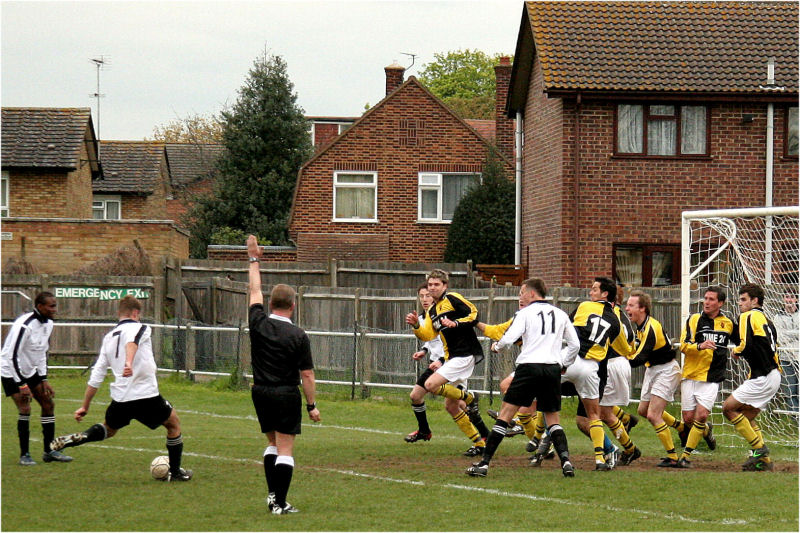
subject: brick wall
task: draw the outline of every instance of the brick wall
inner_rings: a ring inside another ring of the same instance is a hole
[[[514,151],[514,120],[507,118],[505,112],[505,106],[508,93],[512,68],[509,57],[504,56],[500,58],[499,64],[494,67],[495,72],[496,84],[495,121],[496,143],[500,149],[509,157],[513,157]]]
[[[442,262],[448,224],[418,223],[418,172],[480,172],[488,149],[481,139],[437,102],[415,81],[409,81],[402,89],[364,116],[359,124],[349,129],[340,139],[309,162],[300,172],[289,235],[298,243],[298,259],[313,251],[305,252],[302,248],[303,234],[381,235],[388,239],[388,254],[379,260]],[[378,175],[377,223],[333,222],[333,171],[374,170]],[[401,140],[400,120],[416,119],[416,135],[410,143],[408,137]],[[337,257],[354,253],[347,239],[338,236],[339,241]],[[513,165],[508,162],[506,169],[509,179],[513,179]]]
[[[167,221],[143,222],[83,220],[71,219],[65,220],[34,218],[9,218],[3,220],[3,231],[12,233],[12,240],[2,240],[2,255],[4,262],[10,257],[20,258],[23,237],[25,237],[25,257],[40,273],[55,274],[68,274],[87,264],[92,263],[122,246],[131,244],[136,238],[148,254],[155,270],[159,267],[162,256],[172,256],[178,258],[188,258],[188,234]]]
[[[323,123],[314,123],[314,145],[315,149],[319,149],[323,147],[333,140],[337,136],[339,135],[339,124]]]
[[[579,203],[574,200],[575,153],[574,149],[575,103],[558,99],[545,100],[535,88],[541,86],[541,74],[537,64],[533,71],[525,124],[526,140],[523,187],[523,251],[530,246],[530,275],[542,275],[550,284],[575,283],[586,286],[596,275],[611,275],[613,242],[680,244],[680,213],[685,210],[751,207],[763,206],[765,202],[765,148],[766,104],[710,103],[710,158],[681,159],[614,158],[613,153],[615,103],[583,101],[580,113],[580,148]],[[798,162],[796,158],[783,158],[784,110],[777,107],[775,116],[774,205],[798,205]],[[577,259],[574,255],[573,224],[576,207],[578,224]],[[755,119],[751,124],[742,124],[742,113],[754,113]],[[557,231],[561,232],[560,247],[553,246]],[[561,150],[554,147],[560,134]],[[577,280],[572,276],[577,264]],[[563,114],[555,108],[563,105]],[[563,206],[558,206],[559,195]]]
[[[173,189],[172,194],[172,199],[166,199],[166,218],[180,224],[184,216],[190,207],[194,205],[193,197],[198,196],[205,196],[212,193],[214,184],[212,179],[203,179],[190,184],[181,188]]]
[[[332,258],[343,260],[380,261],[389,256],[390,236],[386,234],[340,234],[318,233],[299,233],[297,243],[297,260],[303,262],[311,262],[326,261]]]

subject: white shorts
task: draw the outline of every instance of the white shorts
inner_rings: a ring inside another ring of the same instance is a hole
[[[675,359],[663,364],[647,367],[645,371],[641,392],[641,401],[650,401],[652,396],[657,396],[669,402],[673,401],[675,392],[679,387],[681,379],[681,372],[679,364]]]
[[[602,398],[598,401],[600,406],[628,406],[630,399],[630,392],[631,370],[629,361],[625,357],[619,356],[608,360],[607,366],[607,379]]]
[[[749,405],[757,409],[763,409],[776,394],[780,387],[781,381],[781,375],[778,369],[773,369],[768,375],[746,380],[736,389],[730,394],[740,403]]]
[[[595,399],[599,398],[599,388],[598,363],[594,360],[577,357],[574,363],[567,368],[565,373],[561,377],[561,382],[569,381],[574,384],[580,398],[583,399]]]
[[[698,404],[702,406],[710,412],[712,410],[719,388],[719,383],[713,382],[706,382],[689,379],[683,379],[681,382],[681,411],[694,411]]]
[[[474,356],[466,357],[455,357],[446,361],[435,373],[445,377],[452,385],[466,389],[467,387],[467,381],[472,375],[474,368]]]

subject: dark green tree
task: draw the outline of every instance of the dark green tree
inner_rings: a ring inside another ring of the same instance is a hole
[[[424,65],[419,74],[420,81],[434,94],[453,110],[460,118],[483,119],[494,119],[496,83],[494,68],[502,54],[491,56],[479,50],[466,49],[434,54],[435,60]]]
[[[488,151],[481,182],[471,187],[457,205],[449,228],[444,261],[462,263],[472,259],[474,264],[512,264],[514,259],[515,187],[513,182],[508,179],[500,157],[495,147]]]
[[[311,145],[303,110],[297,104],[297,96],[287,73],[287,66],[283,58],[265,53],[254,62],[234,105],[220,114],[223,123],[222,142],[226,149],[217,164],[219,175],[213,194],[199,198],[186,219],[191,233],[190,250],[192,257],[206,257],[206,248],[214,235],[236,235],[253,233],[273,244],[288,243],[287,222],[297,175],[299,168],[311,155]]]

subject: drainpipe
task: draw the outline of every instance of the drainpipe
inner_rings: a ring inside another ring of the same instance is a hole
[[[522,125],[523,123],[521,111],[517,111],[516,116],[515,141],[515,253],[514,260],[516,265],[521,265],[521,190],[522,168],[522,138],[523,132]]]
[[[767,108],[766,145],[765,188],[765,207],[772,207],[773,203],[773,177],[774,155],[774,104],[769,102]],[[773,234],[772,217],[768,216],[766,222],[765,249],[765,283],[769,285],[772,281],[772,238]],[[784,87],[778,87],[775,83],[774,74],[775,60],[773,56],[768,60],[767,77],[767,85],[759,88],[771,91],[783,91]]]
[[[572,256],[573,271],[572,275],[573,281],[573,286],[578,287],[578,277],[579,229],[580,200],[579,179],[581,172],[580,143],[580,124],[579,119],[581,110],[582,98],[579,90],[576,97],[576,103],[574,133],[574,201],[573,238],[573,258]]]

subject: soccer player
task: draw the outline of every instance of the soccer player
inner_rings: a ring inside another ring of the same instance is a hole
[[[467,382],[473,371],[475,364],[483,359],[483,351],[474,329],[477,316],[477,308],[459,293],[448,291],[449,274],[437,268],[427,275],[427,289],[434,300],[434,304],[425,312],[422,321],[416,311],[406,314],[406,323],[412,327],[415,335],[425,343],[439,336],[443,342],[445,361],[424,383],[425,390],[445,398],[445,407],[461,430],[474,445],[464,455],[473,456],[482,454],[485,442],[480,433],[467,414],[461,409],[459,402],[463,399],[468,409],[472,407],[479,418],[476,395],[467,391]]]
[[[511,325],[501,339],[492,345],[492,350],[496,352],[514,343],[522,336],[523,341],[522,350],[516,360],[516,370],[510,386],[504,396],[499,415],[487,441],[481,460],[466,470],[467,475],[486,477],[491,459],[502,441],[512,417],[521,406],[529,406],[535,399],[539,410],[543,412],[551,438],[562,465],[562,472],[565,477],[574,477],[574,468],[570,461],[566,435],[559,423],[559,414],[561,405],[560,384],[560,375],[564,368],[570,367],[576,359],[580,346],[577,334],[567,314],[546,302],[547,287],[541,279],[533,278],[524,281],[520,289],[520,309],[516,314]],[[562,341],[566,341],[567,346],[562,349]]]
[[[249,321],[253,375],[252,399],[262,432],[267,436],[268,442],[263,459],[268,492],[267,503],[271,513],[280,515],[299,512],[296,508],[286,501],[294,470],[293,448],[296,436],[301,433],[301,395],[298,387],[301,383],[306,402],[306,409],[312,421],[319,422],[322,418],[315,402],[315,375],[308,336],[302,329],[292,324],[291,317],[295,308],[295,291],[287,285],[278,284],[273,287],[269,301],[269,316],[264,310],[259,261],[262,253],[255,236],[249,235],[247,241],[249,260]]]
[[[574,385],[585,411],[589,426],[589,434],[594,447],[595,461],[595,471],[610,471],[613,467],[605,459],[603,422],[601,418],[599,400],[601,393],[600,387],[599,364],[607,357],[609,343],[618,343],[620,354],[628,350],[622,346],[627,345],[620,319],[613,309],[612,303],[616,296],[616,284],[608,278],[598,277],[594,281],[590,290],[590,301],[581,303],[571,317],[580,341],[579,357],[574,364],[570,366],[562,377],[562,382],[570,382]],[[616,427],[625,431],[618,419],[614,418]],[[626,442],[630,440],[625,432]],[[628,454],[634,454],[635,447]]]
[[[660,323],[650,315],[652,305],[650,296],[642,291],[634,290],[630,294],[626,308],[627,314],[637,328],[638,347],[631,361],[631,367],[646,366],[641,392],[641,396],[638,412],[641,416],[645,416],[652,425],[667,454],[658,464],[659,467],[677,467],[678,458],[669,427],[675,423],[675,418],[665,411],[666,405],[674,399],[674,394],[680,384],[681,371],[669,338],[664,332]]]
[[[734,333],[734,323],[720,311],[727,299],[723,287],[711,286],[704,291],[703,312],[692,314],[687,320],[682,331],[680,351],[684,354],[681,387],[681,407],[684,424],[690,428],[684,450],[678,462],[678,468],[688,468],[692,465],[689,460],[700,439],[704,438],[710,450],[714,450],[716,446],[712,425],[708,418],[712,410],[719,388],[719,384],[723,381],[728,357],[728,345]]]
[[[764,290],[758,285],[748,283],[739,288],[739,306],[741,313],[739,320],[739,344],[733,350],[734,357],[743,357],[750,366],[750,375],[723,403],[723,414],[734,426],[736,430],[748,443],[751,449],[750,455],[742,466],[744,471],[758,471],[773,470],[774,466],[769,456],[769,451],[763,440],[763,436],[755,421],[756,417],[775,395],[779,389],[781,380],[776,349],[777,330],[763,312]]]
[[[42,458],[44,462],[70,462],[73,458],[51,449],[50,444],[55,434],[54,397],[55,393],[47,378],[47,353],[49,349],[49,339],[53,329],[53,318],[57,311],[57,300],[51,292],[41,292],[35,296],[33,311],[23,314],[15,320],[5,340],[0,357],[0,374],[5,395],[11,397],[18,410],[17,430],[20,448],[19,465],[30,466],[36,465],[29,452],[29,426],[32,396],[40,405],[44,452]]]
[[[81,406],[74,413],[74,418],[79,422],[88,414],[91,402],[110,368],[116,380],[109,386],[112,400],[106,411],[104,422],[96,424],[83,432],[56,438],[52,443],[52,448],[56,450],[111,438],[134,419],[153,430],[162,425],[166,428],[166,445],[171,469],[166,481],[189,481],[193,475],[192,471],[181,468],[183,445],[180,421],[173,406],[159,394],[156,373],[157,368],[153,355],[150,326],[140,323],[141,301],[130,295],[120,300],[118,308],[119,321],[115,328],[105,335],[98,358],[92,369]]]
[[[421,350],[415,352],[412,356],[415,360],[419,360],[428,355],[430,361],[429,366],[419,377],[410,394],[411,404],[418,423],[418,429],[405,437],[405,441],[411,443],[421,440],[427,441],[432,438],[432,432],[428,424],[424,399],[428,391],[424,387],[425,382],[444,362],[444,352],[441,339],[437,336],[433,339],[424,343]],[[474,414],[478,403],[474,402],[468,409],[462,400],[458,406],[464,411],[476,427],[483,438],[488,437],[488,429],[480,417]],[[427,282],[418,287],[418,298],[423,310],[429,309],[433,304],[433,299],[427,288]]]

